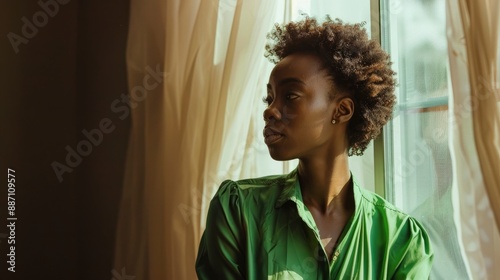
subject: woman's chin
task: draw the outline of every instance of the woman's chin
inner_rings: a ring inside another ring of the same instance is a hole
[[[281,151],[278,151],[274,149],[270,148],[269,151],[271,158],[277,161],[286,161],[291,160],[296,158],[294,157],[289,154],[285,153]]]

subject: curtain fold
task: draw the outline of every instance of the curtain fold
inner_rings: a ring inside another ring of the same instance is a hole
[[[125,268],[126,273],[140,279],[196,279],[194,267],[198,244],[203,232],[208,203],[223,179],[258,175],[257,158],[265,154],[257,152],[257,139],[261,138],[262,112],[259,107],[271,65],[263,56],[266,35],[276,21],[283,18],[282,1],[200,0],[131,0],[130,26],[127,47],[127,60],[132,126],[127,157],[125,180],[117,229],[114,270]]]
[[[476,279],[494,279],[500,275],[500,268],[494,264],[500,263],[500,239],[499,235],[500,221],[500,173],[498,169],[500,165],[500,113],[498,79],[498,47],[500,4],[495,0],[447,0],[447,22],[451,80],[452,87],[451,102],[450,130],[455,179],[454,184],[454,193],[457,223],[460,227],[460,235],[463,245],[463,253],[468,261],[469,277]]]
[[[498,171],[500,164],[500,103],[500,93],[497,78],[498,45],[500,16],[500,2],[495,0],[481,1],[462,1],[460,8],[462,19],[467,18],[469,20],[462,20],[468,59],[468,69],[470,82],[472,114],[474,130],[474,138],[477,144],[477,151],[488,197],[494,212],[497,228],[500,229],[500,175]]]

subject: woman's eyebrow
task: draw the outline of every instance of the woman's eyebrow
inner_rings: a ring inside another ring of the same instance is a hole
[[[279,81],[278,85],[282,86],[283,85],[289,83],[297,83],[305,85],[305,84],[306,83],[301,80],[297,78],[291,77],[287,78],[286,78],[280,81]]]
[[[304,85],[305,85],[305,82],[297,78],[291,77],[290,77],[283,79],[278,82],[278,86],[283,86],[284,84],[291,83],[298,83]],[[267,86],[268,89],[270,89],[272,84],[268,83]]]

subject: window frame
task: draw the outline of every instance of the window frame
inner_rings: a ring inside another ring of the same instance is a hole
[[[395,171],[394,163],[394,129],[393,120],[390,120],[383,128],[379,137],[374,140],[375,188],[377,193],[392,203],[396,203],[396,188],[394,178]],[[371,4],[372,38],[378,42],[384,50],[390,54],[395,65],[398,65],[394,61],[391,50],[392,45],[390,36],[384,36],[384,32],[391,32],[390,9],[390,0],[370,0]],[[404,83],[400,83],[396,90],[401,93],[394,109],[394,118],[398,116],[401,112],[423,109],[429,109],[445,105],[449,105],[450,96],[449,91],[446,96],[430,97],[419,98],[418,100],[406,101],[406,94],[407,90]],[[395,69],[400,74],[405,69]]]

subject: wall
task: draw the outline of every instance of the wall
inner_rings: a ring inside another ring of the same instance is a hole
[[[0,80],[2,85],[0,107],[0,181],[4,182],[0,188],[0,279],[111,279],[114,238],[118,211],[129,126],[129,120],[119,121],[113,119],[109,106],[113,100],[126,92],[125,49],[129,6],[128,1],[111,0],[104,3],[96,0],[77,1],[59,0],[34,1],[1,1],[0,8],[2,12],[0,28]],[[16,273],[7,272],[6,258],[7,250],[6,227],[7,167],[16,169]],[[99,127],[99,122],[108,116],[115,128],[110,134],[104,134],[100,143],[91,147],[92,151],[71,168],[66,161],[67,149],[78,150],[86,139],[82,129],[90,131]],[[68,166],[73,171],[62,174],[60,182],[51,165],[55,161]],[[23,16],[33,24],[33,15],[38,15],[36,29],[23,35]],[[9,39],[10,31],[25,38],[16,52]],[[47,6],[51,14],[44,11],[40,3],[56,4]],[[47,15],[45,22],[42,14]]]

